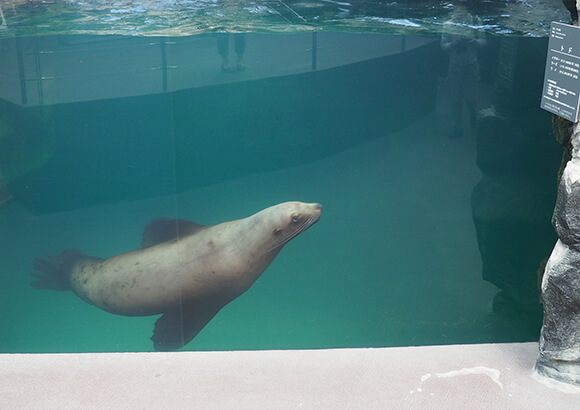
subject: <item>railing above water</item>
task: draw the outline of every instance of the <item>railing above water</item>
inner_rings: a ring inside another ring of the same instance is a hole
[[[292,34],[222,34],[179,37],[71,36],[53,36],[0,39],[0,98],[22,106],[46,105],[163,93],[186,89],[305,73],[314,70],[323,70],[382,57],[413,49],[438,39],[427,37],[333,33],[314,33]],[[234,56],[234,36],[244,36],[246,45],[244,71],[230,72],[220,69],[221,60],[217,50],[217,44],[220,38],[231,48],[230,54]]]

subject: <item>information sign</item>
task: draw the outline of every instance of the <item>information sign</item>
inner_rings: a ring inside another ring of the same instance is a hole
[[[551,26],[541,104],[541,108],[573,122],[578,122],[580,94],[580,27],[560,23],[552,22]]]

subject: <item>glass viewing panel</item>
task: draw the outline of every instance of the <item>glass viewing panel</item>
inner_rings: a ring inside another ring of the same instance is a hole
[[[179,308],[172,304],[173,318],[157,326],[182,330],[183,350],[218,350],[368,347],[530,341],[538,339],[542,313],[538,289],[539,273],[556,240],[550,223],[562,150],[552,136],[550,114],[539,109],[550,20],[567,21],[564,6],[540,0],[528,11],[518,2],[408,1],[401,5],[370,2],[187,2],[77,1],[28,2],[11,0],[1,5],[0,52],[0,304],[0,352],[97,352],[154,350],[153,329],[159,315],[133,310],[128,316],[112,314],[91,304],[95,299],[137,306],[145,300],[165,306],[164,293],[180,275],[219,274],[225,260],[197,245],[173,251],[184,239],[208,231],[184,222],[171,222],[181,239],[166,231],[161,251],[141,250],[144,228],[157,217],[176,218],[210,226],[246,218],[270,206],[289,201],[323,204],[321,220],[291,241],[247,291],[226,305],[214,295],[231,284],[226,280],[199,279],[198,287],[215,290],[203,299],[181,292]],[[229,224],[221,232],[243,254],[264,260],[249,248],[259,226],[278,234],[263,218],[250,225]],[[81,268],[75,251],[60,259],[49,258],[69,248],[100,259],[119,255],[113,268],[98,262],[74,283],[83,298],[67,290],[75,280],[58,276]],[[120,280],[101,283],[99,275],[113,272]],[[192,341],[187,333],[196,327],[202,329]],[[151,274],[159,264],[173,268]],[[238,274],[254,269],[242,263]]]

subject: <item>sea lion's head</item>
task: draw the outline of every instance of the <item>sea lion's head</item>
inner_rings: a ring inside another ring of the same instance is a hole
[[[285,202],[266,209],[255,215],[258,217],[255,222],[260,226],[265,244],[265,249],[278,252],[284,245],[317,222],[320,218],[322,210],[321,204],[317,203]]]

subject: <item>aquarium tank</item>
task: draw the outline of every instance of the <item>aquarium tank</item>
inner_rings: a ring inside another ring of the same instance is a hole
[[[537,341],[543,319],[538,285],[544,264],[557,238],[550,223],[556,196],[557,178],[563,150],[552,134],[551,115],[539,108],[550,22],[570,22],[570,14],[559,1],[481,0],[277,0],[3,0],[0,4],[0,259],[1,353],[154,351],[154,337],[166,326],[178,329],[184,350],[232,350],[348,348]],[[233,283],[232,276],[258,272],[249,256],[261,261],[275,246],[250,247],[260,230],[279,236],[281,228],[269,224],[274,217],[245,219],[265,209],[289,201],[309,202],[322,215],[307,231],[294,230],[282,244],[289,242],[253,284],[236,285],[237,294],[216,302],[217,295]],[[243,257],[237,271],[219,277],[232,254],[224,240]],[[170,322],[158,320],[166,307],[174,313]],[[151,240],[150,232],[159,233],[159,220],[167,231]],[[111,308],[110,301],[133,308]],[[158,310],[140,307],[156,302]],[[172,300],[163,292],[172,287]]]

